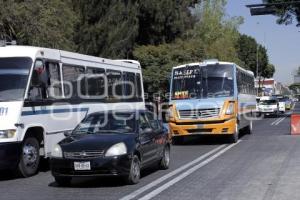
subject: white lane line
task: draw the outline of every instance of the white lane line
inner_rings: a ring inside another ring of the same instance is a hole
[[[276,120],[271,123],[271,126],[275,125],[276,123],[282,119],[283,118],[277,118]]]
[[[283,118],[274,124],[276,125],[276,126],[280,124],[280,123],[286,119],[286,117]]]
[[[217,158],[235,146],[240,142],[240,139],[237,143],[233,144],[230,145],[212,156],[198,164],[186,171],[180,175],[173,179],[156,189],[139,199],[140,200],[149,200],[156,196],[176,183],[188,176]]]
[[[144,186],[124,197],[119,200],[130,200],[134,198],[148,190],[156,186],[166,180],[180,173],[184,170],[203,160],[220,150],[226,146],[225,144],[224,144],[212,150],[201,156],[190,162],[171,172],[152,182]]]

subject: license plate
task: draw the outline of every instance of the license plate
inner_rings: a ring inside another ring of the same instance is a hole
[[[91,167],[90,162],[74,162],[74,169],[78,171],[87,170],[91,170]]]

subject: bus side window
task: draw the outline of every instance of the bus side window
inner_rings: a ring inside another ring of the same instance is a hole
[[[85,91],[83,91],[84,95],[92,96],[97,98],[98,99],[104,99],[105,93],[106,93],[105,84],[105,69],[101,68],[96,68],[88,67],[86,71],[86,75],[85,86]]]
[[[122,73],[121,71],[113,70],[108,70],[106,71],[108,86],[108,99],[111,100],[115,101],[117,100],[118,102],[123,95],[122,77]]]
[[[80,78],[84,76],[85,68],[80,66],[75,66],[63,65],[63,70],[64,86],[64,90],[66,98],[71,99],[76,99],[80,98],[77,96],[79,95],[77,91],[78,91],[77,85]]]
[[[46,99],[48,95],[47,92],[48,74],[44,65],[43,61],[39,59],[38,58],[35,62],[33,71],[32,73],[31,82],[28,95],[29,99],[34,101],[35,100],[39,100]]]
[[[48,91],[49,97],[54,98],[61,98],[62,96],[61,78],[59,64],[57,63],[51,62],[47,62],[46,65],[47,71],[49,75],[48,86]]]
[[[140,74],[136,74],[136,93],[137,91],[136,95],[138,100],[141,100],[142,98],[142,89],[141,78]]]
[[[123,94],[124,94],[123,98],[126,100],[133,100],[135,97],[136,92],[135,81],[135,74],[131,72],[123,72],[123,79],[124,81],[123,88],[124,86],[123,90],[124,90]]]

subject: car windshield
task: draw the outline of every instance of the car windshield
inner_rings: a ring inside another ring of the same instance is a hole
[[[122,133],[131,133],[135,132],[136,128],[135,129],[136,125],[135,113],[121,113],[118,112],[114,113],[108,113],[94,114],[89,116],[81,122],[73,132],[73,134],[101,134]]]
[[[277,104],[277,101],[275,100],[264,100],[260,101],[260,104],[263,105],[272,105]]]
[[[233,65],[211,65],[203,66],[195,65],[193,66],[187,66],[183,68],[178,68],[173,70],[172,93],[172,99],[185,99],[192,98],[201,99],[206,98],[229,97],[234,95],[233,69]]]
[[[23,99],[27,83],[29,71],[32,64],[32,62],[31,58],[19,57],[14,57],[10,58],[0,58],[0,101],[8,101],[19,100]]]

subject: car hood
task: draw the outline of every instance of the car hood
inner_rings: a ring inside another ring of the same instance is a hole
[[[133,132],[132,134],[108,134],[86,135],[82,135],[70,136],[66,138],[59,143],[62,148],[63,151],[68,151],[72,152],[85,151],[106,150],[112,146],[113,145],[118,143],[123,142],[126,144],[129,144],[133,142],[136,136]]]

